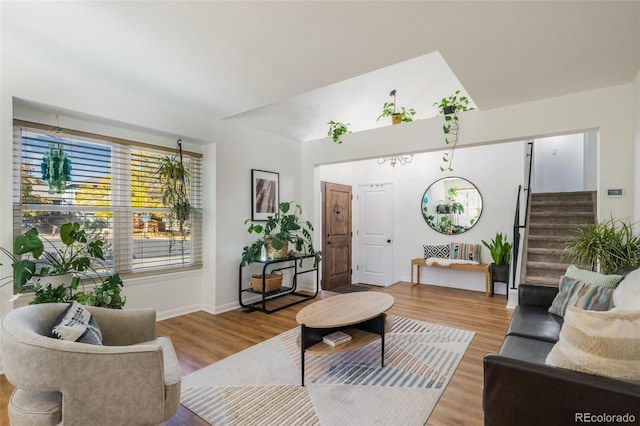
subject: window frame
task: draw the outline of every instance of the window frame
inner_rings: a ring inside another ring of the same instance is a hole
[[[23,226],[24,211],[75,212],[110,212],[113,250],[113,269],[124,277],[141,277],[202,268],[202,210],[201,206],[202,188],[202,154],[183,150],[182,155],[191,166],[192,172],[189,183],[192,211],[189,223],[189,236],[191,249],[187,262],[175,263],[142,267],[134,267],[133,253],[135,248],[134,225],[134,213],[154,213],[168,215],[171,209],[164,207],[134,207],[132,201],[132,153],[138,151],[155,155],[176,155],[178,150],[162,146],[65,128],[63,137],[75,137],[76,141],[107,145],[111,147],[109,170],[112,176],[109,206],[77,205],[28,204],[22,201],[22,169],[24,161],[22,154],[22,131],[33,132],[49,136],[53,126],[15,119],[13,123],[13,182],[12,197],[14,224],[14,236],[20,235],[24,231]],[[169,239],[173,240],[173,231]],[[119,184],[114,186],[113,181]]]

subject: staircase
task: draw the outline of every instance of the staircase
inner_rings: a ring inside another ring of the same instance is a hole
[[[575,228],[590,223],[596,223],[596,193],[591,191],[581,192],[543,193],[532,193],[530,201],[528,216],[528,225],[525,231],[521,273],[521,283],[551,286],[557,286],[560,278],[564,273],[569,265],[569,260],[563,257],[563,251],[566,243],[574,233]]]

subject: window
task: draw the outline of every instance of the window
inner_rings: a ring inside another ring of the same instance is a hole
[[[105,255],[109,267],[122,274],[189,266],[198,267],[202,264],[201,245],[201,155],[183,152],[183,161],[189,174],[188,187],[190,203],[193,209],[189,219],[185,221],[178,221],[170,208],[165,207],[162,201],[162,184],[157,177],[160,158],[175,155],[175,150],[129,141],[69,130],[55,132],[50,127],[16,120],[14,124],[14,185],[13,194],[14,216],[14,234],[18,235],[33,227],[45,238],[59,245],[57,231],[62,224],[72,221],[79,222],[88,233],[99,234],[107,241]],[[53,178],[67,175],[66,183]],[[50,169],[60,173],[46,175]]]

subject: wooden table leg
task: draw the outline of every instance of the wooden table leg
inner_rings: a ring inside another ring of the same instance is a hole
[[[486,280],[486,292],[485,292],[487,297],[492,296],[492,278],[491,274],[490,269],[488,269],[485,275],[486,275],[485,282]]]

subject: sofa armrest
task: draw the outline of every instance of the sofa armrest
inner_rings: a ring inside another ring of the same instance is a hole
[[[553,301],[558,293],[559,289],[556,285],[556,287],[527,284],[520,284],[518,287],[519,304],[523,305],[536,306],[546,308],[550,307]]]
[[[542,364],[538,364],[498,355],[491,354],[484,357],[484,386],[483,403],[485,424],[495,426],[555,424],[573,424],[589,415],[628,415],[640,420],[640,385]]]

